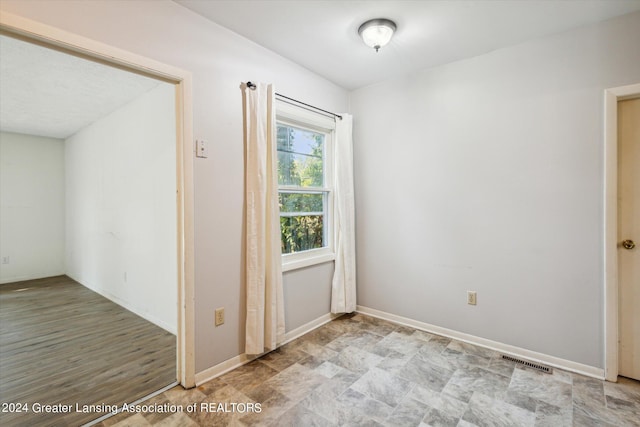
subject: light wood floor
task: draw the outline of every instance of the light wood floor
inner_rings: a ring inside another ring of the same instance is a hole
[[[174,382],[176,377],[176,337],[171,334],[83,286],[66,276],[59,276],[50,278],[0,285],[0,402],[28,403],[30,412],[14,413],[0,412],[0,425],[75,426],[100,417],[101,413],[35,414],[33,404],[106,405],[129,403]]]

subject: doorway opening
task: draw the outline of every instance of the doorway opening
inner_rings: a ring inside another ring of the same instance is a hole
[[[175,377],[184,388],[194,387],[193,295],[193,184],[192,179],[193,161],[192,157],[193,149],[191,130],[191,76],[188,72],[63,31],[7,13],[0,16],[0,35],[41,46],[79,58],[154,79],[169,87],[174,99],[173,118],[174,137],[172,178],[175,184],[172,206],[175,227],[174,262],[175,271],[173,313],[176,349],[175,362]],[[135,281],[129,270],[118,278],[119,282]],[[126,158],[126,150],[121,154]],[[75,255],[82,256],[81,251]]]

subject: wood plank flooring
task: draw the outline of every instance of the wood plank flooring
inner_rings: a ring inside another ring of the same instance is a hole
[[[176,381],[176,337],[170,333],[127,310],[65,276],[0,285],[0,403],[28,403],[29,412],[16,413],[4,412],[8,407],[0,408],[0,425],[7,426],[66,426],[80,425],[106,414],[102,412],[76,413],[75,405],[121,405],[147,395]],[[73,405],[71,413],[34,413],[34,404]]]

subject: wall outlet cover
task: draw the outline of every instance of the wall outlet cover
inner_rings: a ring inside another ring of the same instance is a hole
[[[223,324],[224,324],[224,308],[219,308],[215,310],[215,326],[219,326]]]
[[[476,305],[477,303],[477,295],[475,291],[467,291],[467,303],[470,305]]]

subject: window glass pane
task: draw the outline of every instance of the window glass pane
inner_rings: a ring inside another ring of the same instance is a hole
[[[284,192],[279,193],[280,212],[285,213],[297,212],[300,213],[304,212],[307,213],[320,213],[324,212],[324,197],[322,193],[306,193]]]
[[[280,220],[282,240],[282,254],[288,254],[323,247],[323,215],[307,215],[303,216],[281,216]]]
[[[277,128],[278,172],[278,184],[305,187],[324,187],[323,175],[324,143],[325,136],[324,134],[279,124]]]

